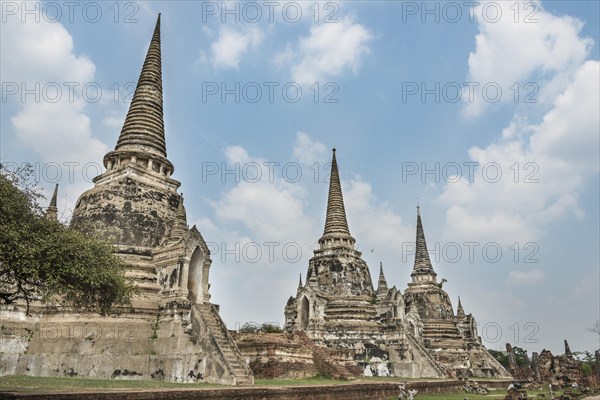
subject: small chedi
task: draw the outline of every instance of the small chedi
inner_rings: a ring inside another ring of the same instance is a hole
[[[115,251],[128,265],[126,274],[141,290],[129,307],[121,309],[119,315],[107,317],[39,306],[31,311],[33,317],[26,318],[19,310],[3,311],[3,330],[1,375],[76,376],[107,378],[154,379],[182,382],[205,382],[229,384],[252,384],[254,380],[252,373],[218,313],[218,307],[210,303],[209,283],[210,252],[202,236],[195,226],[188,228],[182,194],[177,193],[180,183],[171,177],[174,167],[167,157],[163,116],[162,79],[159,15],[132,101],[115,149],[104,156],[105,172],[93,179],[95,186],[81,195],[76,204],[70,224],[74,229],[112,241]],[[56,189],[46,216],[56,218]]]
[[[310,260],[305,283],[301,280],[295,296],[290,297],[285,308],[285,331],[304,334],[317,345],[329,348],[331,357],[340,361],[356,361],[366,375],[390,375],[406,377],[510,377],[509,373],[487,352],[478,336],[474,316],[466,314],[460,302],[455,313],[448,295],[439,282],[429,257],[420,212],[417,211],[416,251],[411,283],[403,293],[395,287],[389,288],[381,265],[376,290],[373,286],[368,266],[355,247],[355,241],[348,228],[336,157],[334,148],[324,233],[319,240],[319,246]]]

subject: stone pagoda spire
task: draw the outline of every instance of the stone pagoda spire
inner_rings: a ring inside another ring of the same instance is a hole
[[[417,224],[416,235],[415,258],[413,269],[411,276],[414,284],[425,283],[437,283],[436,278],[437,275],[434,270],[431,263],[428,252],[426,242],[424,231],[421,219],[420,208],[421,207],[417,206]]]
[[[53,194],[50,201],[49,205],[46,211],[45,217],[48,219],[56,221],[58,219],[57,216],[58,211],[57,206],[57,202],[58,184],[56,184],[54,190]]]
[[[119,166],[127,159],[135,163],[137,159],[145,159],[144,164],[147,168],[170,176],[173,171],[173,166],[167,159],[163,113],[162,76],[160,30],[160,13],[159,13],[154,31],[129,109],[114,151],[109,152],[104,158],[104,165],[109,170]]]
[[[461,303],[460,296],[458,298],[457,315],[457,317],[465,317],[466,314],[465,313],[463,307]]]
[[[187,224],[186,211],[184,205],[184,197],[181,193],[179,203],[177,209],[173,228],[171,232],[171,238],[176,239],[182,238],[185,232],[188,228]]]
[[[381,261],[380,264],[380,269],[377,288],[376,293],[376,297],[381,300],[387,296],[389,292],[389,290],[385,276],[383,270],[383,266]]]
[[[95,235],[101,235],[119,246],[125,252],[133,251],[145,255],[153,248],[176,235],[181,234],[181,230],[171,233],[176,224],[180,196],[177,190],[181,183],[171,177],[174,165],[167,159],[163,115],[160,28],[160,14],[159,14],[132,101],[115,148],[104,156],[105,171],[93,179],[95,186],[81,195],[74,210],[70,226],[80,231]],[[184,223],[183,230],[187,229]]]
[[[387,292],[389,288],[388,287],[386,279],[384,275],[383,269],[382,262],[380,262],[380,270],[378,282],[377,292]]]
[[[325,226],[323,235],[319,240],[320,248],[345,247],[354,249],[355,240],[350,234],[347,221],[338,169],[336,157],[336,150],[334,147],[333,152],[330,181]]]

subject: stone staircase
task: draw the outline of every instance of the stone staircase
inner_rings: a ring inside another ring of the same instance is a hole
[[[377,320],[377,313],[375,307],[368,300],[357,298],[343,298],[339,299],[331,300],[326,304],[324,311],[324,325],[325,335],[329,337],[339,337],[344,339],[342,341],[352,339],[357,339],[360,341],[378,334],[380,330]]]
[[[432,357],[429,353],[428,349],[423,346],[412,334],[407,334],[407,339],[408,337],[410,343],[414,348],[418,350],[421,355],[425,357],[425,358],[440,377],[447,377],[450,375],[446,368]]]
[[[193,304],[193,310],[196,311],[207,327],[209,332],[215,340],[220,351],[226,362],[228,368],[234,379],[234,385],[254,385],[254,376],[252,372],[228,330],[218,314],[214,306],[208,302],[201,304]]]
[[[119,256],[127,265],[125,273],[126,277],[133,280],[143,295],[157,295],[161,288],[158,283],[155,264],[153,261],[151,256],[145,256],[126,254],[119,254]]]
[[[464,340],[455,322],[451,320],[425,320],[423,328],[423,338],[426,347],[431,348],[457,349],[465,350]]]

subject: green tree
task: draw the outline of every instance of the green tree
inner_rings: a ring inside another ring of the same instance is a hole
[[[508,369],[509,367],[509,362],[507,353],[505,351],[501,351],[489,349],[488,352],[504,367]]]
[[[0,304],[9,304],[21,301],[26,302],[28,314],[30,303],[36,299],[46,303],[54,303],[80,310],[96,311],[104,314],[109,312],[114,305],[129,303],[136,289],[125,277],[125,265],[113,252],[112,246],[71,229],[58,222],[45,218],[37,200],[43,198],[37,190],[32,167],[27,165],[14,171],[9,171],[0,164]]]
[[[577,351],[573,352],[573,356],[578,359],[581,363],[581,367],[582,373],[586,376],[590,376],[594,368],[595,362],[596,362],[594,354],[588,351]]]
[[[265,333],[281,333],[283,332],[282,328],[278,325],[277,324],[263,323],[260,328],[260,332],[261,331]]]
[[[529,363],[526,350],[516,346],[514,347],[513,348],[513,353],[515,354],[515,358],[517,365],[517,366],[522,367],[527,366],[530,364]]]
[[[526,350],[516,346],[512,348],[514,353],[516,362],[518,367],[524,367],[529,365],[528,360],[526,356]],[[488,352],[503,366],[508,369],[510,367],[509,362],[509,357],[507,351],[500,351],[489,349]]]
[[[260,325],[256,323],[252,322],[246,322],[239,328],[238,332],[241,333],[255,333],[260,329]]]

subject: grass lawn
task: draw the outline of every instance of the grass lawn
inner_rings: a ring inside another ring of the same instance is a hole
[[[0,376],[0,391],[5,390],[23,393],[64,392],[120,390],[186,389],[213,388],[230,388],[230,386],[201,383],[185,384],[151,380],[125,380],[58,377]],[[256,386],[268,387],[283,386],[324,385],[338,385],[371,382],[392,382],[397,383],[410,380],[391,377],[382,377],[362,378],[350,381],[333,380],[325,377],[310,378],[294,380],[270,379],[256,379]],[[443,394],[419,394],[417,400],[441,399],[448,400],[462,400],[467,397],[471,400],[485,399],[490,400],[503,399],[506,393],[504,390],[491,391],[487,396],[468,394],[463,392]],[[543,392],[531,391],[528,393],[530,398],[535,398],[536,394]],[[545,391],[546,396],[550,399],[549,392]],[[389,399],[397,400],[397,396]]]
[[[68,377],[43,377],[21,376],[6,376],[0,378],[0,390],[7,390],[26,393],[87,391],[102,390],[130,390],[175,389],[231,387],[226,385],[218,385],[203,383],[178,383],[153,380],[123,380]],[[327,385],[341,385],[362,382],[390,382],[399,383],[405,381],[426,380],[428,379],[401,379],[394,377],[364,377],[354,380],[336,380],[324,377],[314,377],[302,379],[255,379],[255,386],[269,387],[284,386]]]
[[[6,376],[0,378],[0,390],[8,390],[18,392],[32,393],[49,392],[67,392],[84,391],[107,390],[133,390],[181,388],[200,388],[221,387],[217,385],[202,383],[183,384],[153,380],[123,380],[58,377],[42,377],[20,376]]]

